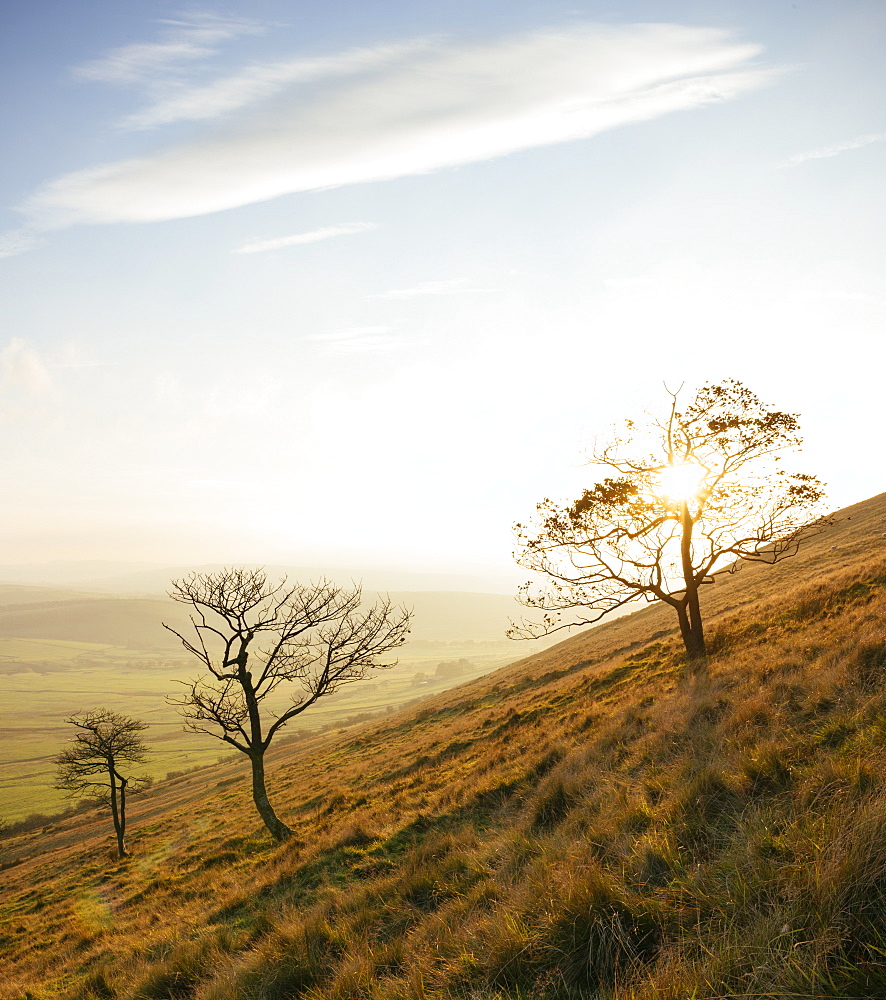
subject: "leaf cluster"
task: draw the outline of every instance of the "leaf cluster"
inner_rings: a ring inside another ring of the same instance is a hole
[[[518,636],[596,621],[602,616],[637,599],[678,603],[680,594],[709,580],[712,574],[743,561],[773,562],[796,551],[799,542],[825,524],[816,511],[824,496],[823,484],[811,474],[787,473],[778,466],[782,452],[799,448],[801,440],[797,415],[771,409],[743,384],[732,379],[703,386],[684,409],[679,409],[676,393],[666,417],[651,417],[643,426],[627,420],[626,431],[594,451],[590,463],[605,475],[571,504],[543,499],[531,525],[517,524],[518,564],[549,578],[543,589],[528,582],[520,594],[524,604],[557,614],[546,615],[541,626],[518,627],[511,633]],[[698,471],[699,486],[693,497],[668,497],[662,478],[669,469],[687,465]],[[561,610],[583,608],[583,618],[562,623]]]

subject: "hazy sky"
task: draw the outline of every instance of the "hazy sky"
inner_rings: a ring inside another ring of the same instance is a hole
[[[2,156],[0,407],[3,465],[1,563],[91,558],[171,561],[354,562],[449,569],[476,563],[509,566],[514,520],[528,517],[541,497],[573,498],[588,478],[581,452],[615,421],[663,404],[663,387],[738,377],[775,406],[802,414],[807,447],[793,466],[827,480],[835,507],[886,490],[883,462],[886,105],[883,0],[680,0],[558,3],[554,0],[316,0],[189,6],[158,0],[7,0],[0,8]]]

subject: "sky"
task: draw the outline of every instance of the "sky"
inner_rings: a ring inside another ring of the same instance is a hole
[[[190,6],[164,0],[6,0],[0,11],[3,155],[0,161],[0,426],[4,473],[0,495],[0,564],[92,559],[152,563],[260,562],[512,574],[513,527],[545,497],[573,500],[588,483],[587,450],[618,421],[666,406],[668,388],[738,378],[776,408],[801,414],[805,451],[786,465],[826,480],[832,509],[884,492],[882,414],[886,296],[886,70],[882,61],[886,7],[880,0],[681,0],[559,3],[555,0],[313,0]]]

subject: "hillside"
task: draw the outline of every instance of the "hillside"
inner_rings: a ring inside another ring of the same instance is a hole
[[[886,993],[886,494],[848,509],[794,560],[723,576],[704,593],[712,655],[709,678],[686,679],[669,609],[652,607],[591,630],[383,720],[277,748],[269,767],[272,799],[297,835],[283,847],[274,846],[257,823],[239,762],[211,767],[156,786],[133,802],[129,860],[111,857],[106,815],[87,812],[0,842],[5,889],[0,906],[7,998],[255,1000],[455,1000],[581,997],[645,1000],[724,998],[882,998]]]

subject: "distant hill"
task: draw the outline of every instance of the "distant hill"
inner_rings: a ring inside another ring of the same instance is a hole
[[[70,600],[81,600],[104,596],[98,593],[84,592],[68,589],[12,584],[0,584],[0,610],[11,610],[16,608],[20,605],[41,604]]]
[[[0,580],[7,584],[42,587],[73,588],[92,590],[96,582],[107,578],[135,574],[153,569],[155,565],[144,562],[125,562],[105,560],[82,560],[78,561],[53,561],[38,563],[16,564],[0,564]],[[94,589],[103,590],[107,588],[97,587]]]
[[[0,564],[0,581],[17,585],[76,589],[123,596],[158,597],[167,593],[171,579],[183,577],[193,570],[204,572],[221,569],[223,564],[185,565],[168,566],[160,564],[83,561],[34,564]],[[327,578],[346,586],[353,581],[361,582],[367,591],[435,591],[510,594],[525,574],[516,568],[502,568],[479,565],[460,572],[437,572],[405,570],[394,567],[361,566],[264,564],[270,577],[275,578],[285,575],[291,579],[306,582]]]
[[[144,650],[181,648],[179,641],[160,625],[164,620],[173,625],[187,626],[187,618],[182,609],[171,601],[117,598],[81,598],[57,599],[57,592],[49,591],[56,594],[56,599],[6,606],[0,610],[0,636],[22,638],[72,640],[80,642],[101,643]]]
[[[179,641],[160,625],[164,621],[179,629],[188,625],[185,609],[169,599],[92,596],[56,589],[5,585],[0,588],[0,637],[62,639],[109,644],[141,649],[180,649]],[[411,639],[436,642],[505,640],[504,634],[510,618],[518,616],[521,610],[514,597],[500,594],[417,591],[394,591],[389,595],[393,601],[415,609]],[[521,651],[519,644],[514,644],[515,654]]]

